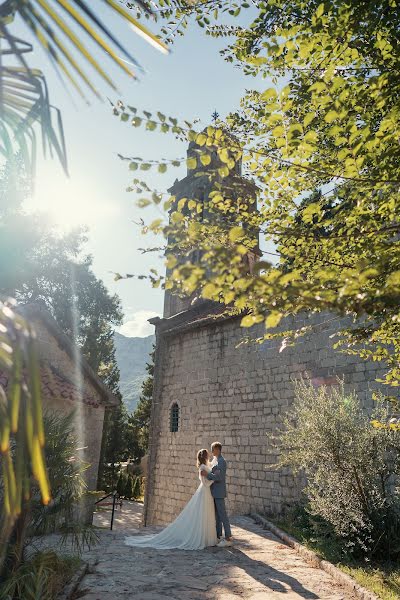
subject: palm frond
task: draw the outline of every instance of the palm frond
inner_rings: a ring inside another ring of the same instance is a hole
[[[50,102],[44,74],[30,65],[26,55],[33,49],[31,44],[12,35],[11,31],[13,19],[18,14],[27,26],[33,37],[45,51],[61,78],[81,96],[85,98],[85,88],[99,98],[100,94],[92,80],[88,67],[110,87],[116,91],[116,86],[102,60],[96,58],[87,43],[94,44],[123,72],[132,77],[137,76],[127,65],[127,61],[141,70],[139,63],[121,43],[116,34],[107,27],[86,0],[7,0],[0,5],[0,152],[9,162],[18,153],[22,154],[29,169],[33,170],[37,146],[36,131],[40,130],[43,152],[57,157],[67,173],[67,162],[64,137],[60,113]],[[138,33],[163,52],[167,52],[167,46],[154,34],[114,0],[101,0],[109,10],[131,25]],[[150,9],[142,2],[137,1],[141,9],[151,15]]]
[[[20,315],[13,312],[8,304],[0,302],[0,369],[8,374],[11,383],[6,392],[0,384],[0,463],[2,474],[0,478],[0,575],[3,568],[9,541],[14,525],[21,514],[23,505],[29,495],[32,474],[37,483],[38,496],[45,505],[50,502],[50,490],[48,477],[46,471],[42,437],[43,427],[41,415],[40,388],[37,371],[34,334],[31,328]],[[21,381],[21,372],[29,363],[31,366],[26,384]]]
[[[116,34],[107,27],[94,11],[89,2],[82,0],[55,0],[51,2],[47,0],[20,0],[16,3],[16,10],[31,30],[33,35],[53,58],[60,70],[64,72],[67,67],[71,68],[76,71],[84,83],[93,91],[93,85],[82,64],[89,63],[96,73],[110,86],[115,89],[115,84],[104,67],[94,57],[85,42],[95,43],[103,54],[107,55],[121,70],[130,76],[137,76],[119,55],[120,54],[139,69],[141,69],[139,63],[119,40]],[[119,15],[121,22],[125,21],[150,42],[163,52],[168,52],[167,45],[114,0],[102,0],[112,13]],[[61,39],[63,36],[69,45],[74,47],[75,56]],[[62,54],[66,63],[63,67],[61,60]],[[145,5],[139,3],[142,11]],[[147,13],[151,16],[151,11],[147,8]],[[82,31],[82,35],[78,35],[77,30]]]
[[[65,171],[68,172],[65,142],[61,118],[59,110],[50,104],[46,82],[42,74],[37,71],[28,70],[18,67],[3,67],[0,71],[0,106],[2,117],[0,122],[1,134],[1,140],[0,151],[6,159],[12,161],[12,157],[20,153],[23,157],[28,170],[32,170],[35,166],[36,146],[36,127],[39,126],[42,141],[43,153],[57,156]]]

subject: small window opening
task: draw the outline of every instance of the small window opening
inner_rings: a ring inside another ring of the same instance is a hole
[[[174,403],[171,408],[170,411],[170,431],[173,432],[178,432],[179,428],[179,407],[177,403]]]

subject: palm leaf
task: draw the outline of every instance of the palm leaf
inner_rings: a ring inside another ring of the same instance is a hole
[[[140,64],[121,43],[117,37],[99,18],[85,0],[7,0],[0,4],[0,106],[1,136],[0,151],[9,161],[17,153],[23,153],[26,165],[30,170],[34,169],[36,152],[36,128],[40,129],[43,151],[57,157],[67,173],[67,163],[63,130],[59,111],[50,104],[45,78],[42,71],[32,68],[25,55],[33,50],[31,44],[12,35],[10,31],[14,17],[18,14],[26,24],[34,38],[45,51],[63,81],[85,98],[81,83],[99,98],[99,93],[92,81],[88,66],[115,91],[116,87],[103,61],[96,59],[86,43],[95,43],[103,56],[107,55],[119,69],[130,76],[136,77],[119,53],[140,70]],[[167,52],[167,46],[146,27],[113,0],[102,0],[103,4],[125,21],[150,42],[162,51]],[[151,16],[151,11],[139,0],[137,4]],[[5,63],[7,56],[12,57],[12,66]],[[20,66],[15,68],[15,58]]]
[[[25,162],[33,169],[35,162],[34,157],[35,149],[32,145],[32,141],[35,136],[35,126],[39,124],[44,154],[56,155],[60,161],[65,171],[67,172],[67,163],[64,136],[59,111],[50,104],[45,80],[40,73],[28,74],[22,69],[13,69],[3,70],[1,81],[3,85],[2,101],[3,105],[3,125],[9,129],[9,137],[13,136],[12,151],[14,155],[19,151],[23,151]],[[31,147],[31,154],[26,157],[26,148]],[[20,84],[25,85],[22,95]]]
[[[8,374],[11,384],[6,393],[0,385],[0,463],[2,474],[0,478],[0,576],[3,567],[9,537],[16,520],[21,513],[22,499],[30,482],[31,470],[36,480],[43,503],[47,504],[51,498],[43,447],[43,421],[41,409],[40,384],[37,366],[37,359],[32,331],[29,326],[21,316],[13,312],[8,305],[0,302],[0,369]],[[26,383],[22,385],[21,374],[26,366],[30,366]],[[32,397],[29,390],[33,390]]]
[[[56,49],[57,48],[84,82],[96,96],[100,97],[100,95],[91,82],[85,73],[80,67],[78,62],[74,58],[72,54],[65,45],[53,29],[33,6],[29,1],[30,14],[22,9],[22,14],[28,25],[32,31],[40,41],[43,38],[42,46],[53,41],[53,53],[55,61],[61,63],[61,59]],[[45,37],[41,30],[42,29],[46,35]]]
[[[2,57],[12,56],[19,62],[19,66],[7,66],[3,63],[0,68],[0,136],[1,142],[0,151],[11,164],[16,154],[21,154],[28,170],[32,171],[35,167],[36,149],[36,128],[40,128],[43,152],[57,157],[67,173],[67,162],[64,135],[59,112],[50,102],[46,82],[41,72],[36,69],[32,69],[27,63],[25,55],[32,51],[32,46],[24,41],[10,35],[9,31],[0,20],[0,34],[3,38],[1,52]]]
[[[84,99],[84,94],[79,84],[57,51],[56,47],[66,56],[68,57],[73,66],[74,62],[73,58],[54,34],[49,36],[55,44],[53,44],[41,30],[40,23],[40,16],[36,14],[36,20],[39,26],[32,19],[30,14],[26,13],[23,15],[28,26],[35,35],[43,48],[49,54],[51,58],[60,69],[80,95]],[[92,90],[97,96],[98,94],[92,85]],[[90,86],[90,81],[85,82]],[[44,23],[44,28],[46,27],[46,23]]]
[[[106,81],[108,85],[115,89],[115,85],[108,73],[95,58],[85,43],[85,39],[96,44],[120,69],[130,76],[135,76],[118,54],[122,54],[129,62],[139,68],[139,63],[121,43],[116,36],[99,18],[90,7],[90,3],[82,0],[16,0],[16,9],[30,28],[34,37],[45,47],[44,38],[53,43],[53,47],[46,48],[47,52],[52,55],[59,67],[60,54],[55,59],[54,46],[57,46],[67,62],[77,71],[85,83],[94,91],[89,77],[81,63],[89,63],[96,73]],[[118,15],[150,42],[163,52],[167,52],[167,46],[154,34],[114,0],[101,0],[105,5],[109,7],[110,11]],[[75,48],[76,58],[67,48],[60,38],[60,34]],[[70,25],[70,21],[83,32],[82,36],[78,35]],[[143,12],[144,3],[139,3]],[[149,8],[147,13],[151,15]]]

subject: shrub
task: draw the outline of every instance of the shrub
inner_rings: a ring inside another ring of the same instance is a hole
[[[144,486],[145,478],[141,476],[132,477],[130,475],[126,484],[125,492],[125,496],[130,499],[134,499],[135,500],[143,498],[144,494]]]
[[[47,534],[58,530],[63,532],[62,542],[70,541],[73,549],[81,552],[85,545],[89,546],[97,541],[97,535],[92,528],[82,525],[76,517],[76,507],[82,498],[85,491],[85,484],[83,476],[86,466],[79,458],[77,454],[77,442],[74,435],[74,414],[64,415],[49,412],[44,415],[45,441],[44,451],[46,460],[48,478],[52,495],[51,502],[47,505],[43,505],[37,484],[32,482],[30,496],[24,499],[21,512],[15,522],[4,551],[5,560],[0,575],[0,582],[8,581],[22,568],[26,559],[26,549],[32,537]],[[48,568],[40,565],[40,569]]]
[[[119,496],[124,496],[125,494],[127,479],[126,475],[122,473],[120,473],[117,484],[117,486],[116,490]]]
[[[75,413],[65,415],[47,411],[44,416],[44,424],[46,437],[45,454],[52,497],[51,503],[46,507],[41,503],[37,492],[32,495],[29,513],[30,526],[29,531],[30,535],[38,535],[47,534],[61,528],[75,526],[79,529],[79,523],[76,523],[76,507],[81,500],[86,490],[84,475],[87,466],[79,457],[77,450],[77,440],[74,433],[75,427]]]
[[[132,477],[128,476],[126,479],[126,484],[125,488],[124,495],[127,499],[130,499],[134,498],[134,481]]]
[[[80,560],[76,557],[64,557],[57,555],[54,551],[37,552],[33,557],[22,564],[4,583],[0,584],[0,598],[24,600],[54,600],[79,566]]]
[[[312,385],[300,381],[295,383],[295,402],[284,420],[284,427],[279,437],[281,452],[280,466],[289,466],[295,472],[303,471],[308,479],[304,492],[307,499],[307,509],[311,515],[320,517],[344,543],[346,551],[354,555],[365,555],[388,558],[395,558],[400,555],[400,492],[398,479],[400,471],[400,433],[389,426],[374,427],[372,422],[389,423],[390,414],[388,407],[382,400],[378,401],[371,419],[361,406],[357,397],[351,393],[345,393],[343,383],[330,390],[324,388],[314,389]]]
[[[135,479],[134,485],[133,488],[133,497],[134,499],[138,499],[141,498],[142,494],[142,478],[139,476],[138,475]]]

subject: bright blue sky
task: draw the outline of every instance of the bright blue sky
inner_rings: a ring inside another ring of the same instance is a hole
[[[148,317],[162,312],[162,291],[153,289],[146,281],[129,280],[114,282],[112,272],[146,273],[151,266],[162,268],[161,261],[154,255],[142,255],[137,248],[151,244],[151,240],[142,236],[133,221],[144,215],[143,211],[135,206],[135,196],[125,191],[131,176],[126,163],[119,161],[116,153],[153,159],[172,158],[185,155],[185,146],[171,137],[134,128],[117,120],[107,102],[101,103],[90,97],[92,104],[88,107],[76,96],[69,96],[61,84],[51,65],[47,63],[39,51],[31,60],[32,66],[39,66],[46,72],[52,103],[62,110],[69,157],[70,179],[66,178],[56,160],[39,160],[35,196],[28,207],[49,212],[55,222],[66,228],[82,223],[89,227],[89,242],[86,249],[94,256],[94,270],[110,290],[119,294],[122,300],[127,323],[121,331],[127,335],[144,335],[152,331],[144,325]],[[224,45],[222,41],[210,39],[198,26],[192,26],[184,38],[178,38],[170,56],[165,56],[147,44],[132,32],[129,26],[116,18],[115,23],[118,37],[146,69],[146,73],[139,82],[131,81],[119,73],[116,67],[111,67],[111,72],[121,91],[120,96],[101,85],[102,93],[115,101],[120,97],[127,103],[151,111],[159,110],[168,115],[190,119],[199,118],[207,125],[215,108],[223,116],[237,106],[245,88],[268,87],[267,83],[244,77],[240,71],[224,61],[217,51]],[[173,168],[162,176],[145,174],[158,189],[164,190],[183,172]],[[110,12],[102,10],[104,21],[111,25]],[[16,33],[28,37],[21,27]]]

